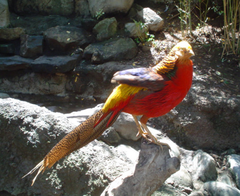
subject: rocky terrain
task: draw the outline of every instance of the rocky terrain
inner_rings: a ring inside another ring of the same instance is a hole
[[[115,125],[105,132],[99,141],[95,141],[61,161],[39,178],[34,186],[30,187],[31,177],[21,180],[22,176],[38,163],[57,141],[97,109],[92,107],[104,101],[115,86],[109,82],[116,71],[140,66],[148,67],[153,65],[164,57],[173,45],[183,38],[176,18],[169,20],[167,16],[174,13],[171,6],[166,10],[166,4],[150,2],[146,7],[143,2],[123,1],[121,5],[108,2],[110,6],[103,6],[100,1],[62,1],[57,3],[57,0],[36,2],[26,1],[0,1],[2,12],[0,26],[0,62],[0,99],[1,170],[0,195],[111,195],[111,188],[122,182],[120,178],[137,166],[144,149],[155,148],[136,137],[137,130],[132,119],[125,114],[121,115]],[[233,56],[221,56],[221,37],[223,32],[217,19],[213,23],[197,29],[187,39],[193,47],[195,55],[192,59],[194,63],[194,78],[192,88],[182,103],[165,116],[151,120],[148,124],[156,135],[167,135],[177,146],[179,153],[171,153],[171,158],[176,157],[181,162],[179,170],[164,182],[160,188],[151,195],[239,195],[239,171],[240,167],[239,144],[240,138],[239,129],[240,125],[239,60]],[[37,104],[32,105],[18,99]],[[151,39],[149,32],[156,37]],[[147,195],[138,191],[138,195]],[[64,115],[56,112],[69,113]],[[90,109],[81,111],[84,107]]]

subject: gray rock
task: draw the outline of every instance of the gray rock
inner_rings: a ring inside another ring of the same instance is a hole
[[[116,34],[117,30],[117,21],[115,17],[111,17],[113,18],[107,18],[102,20],[95,25],[93,29],[93,33],[96,34],[97,40],[100,41],[106,40],[112,37]]]
[[[194,191],[188,196],[204,196],[204,194],[200,191]]]
[[[39,177],[33,186],[30,186],[33,176],[21,179],[24,174],[25,174],[44,157],[44,156],[61,138],[78,125],[78,122],[59,113],[53,113],[45,108],[14,99],[9,98],[0,100],[0,141],[0,174],[2,177],[0,183],[1,190],[5,190],[13,195],[44,195],[48,196],[53,195],[99,195],[109,182],[113,180],[123,172],[127,171],[133,164],[134,159],[128,158],[132,155],[121,156],[126,149],[126,147],[115,149],[106,145],[102,142],[94,141],[87,146],[73,153],[59,162],[49,170]],[[131,152],[136,157],[138,153],[132,149]]]
[[[200,150],[198,150],[193,158],[192,169],[193,182],[194,188],[199,189],[202,183],[203,182],[212,181],[217,179],[217,174],[216,165],[214,159],[208,154]]]
[[[120,144],[119,145],[115,147],[121,157],[125,157],[123,158],[128,161],[130,163],[137,163],[137,162],[139,158],[139,150],[141,149],[137,150],[128,145]]]
[[[45,39],[48,46],[52,51],[59,52],[63,52],[68,53],[75,50],[76,48],[81,47],[85,47],[92,42],[93,38],[90,33],[86,32],[84,29],[76,27],[70,26],[58,26],[50,28],[44,32]]]
[[[120,142],[121,138],[118,133],[117,133],[113,127],[110,127],[98,138],[108,144],[118,144]]]
[[[109,61],[114,61],[125,60],[134,58],[137,54],[138,50],[137,46],[134,41],[130,38],[116,38],[118,39],[113,39],[102,42],[91,44],[89,46],[85,48],[83,55],[83,57],[87,59],[91,59],[92,64],[93,63],[101,63]]]
[[[27,58],[35,58],[42,55],[43,51],[43,36],[31,36],[24,34],[26,35],[21,35],[20,39],[21,39],[20,56]]]
[[[6,0],[0,0],[0,27],[7,27],[10,23],[10,14],[8,6],[8,1]]]
[[[144,10],[143,9],[143,7],[136,3],[133,3],[133,4],[130,10],[129,9],[128,18],[131,18],[135,20],[136,21],[137,21],[139,20],[138,15],[138,11]]]
[[[6,93],[0,93],[0,98],[9,98],[10,96]]]
[[[161,147],[155,144],[148,144],[144,141],[141,146],[141,150],[139,156],[138,162],[134,169],[129,170],[109,184],[109,185],[103,192],[100,196],[119,196],[126,195],[139,196],[152,195],[152,193],[160,187],[169,176],[179,170],[180,163],[178,158],[170,156],[169,151],[167,146]]]
[[[29,72],[25,74],[20,76],[2,77],[0,81],[0,87],[2,91],[7,92],[18,93],[20,92],[28,94],[45,95],[56,95],[60,96],[62,95],[66,95],[66,91],[65,86],[67,79],[66,75],[62,74],[55,74],[51,76],[46,76],[46,73],[34,73]]]
[[[233,178],[232,177],[231,171],[227,170],[222,170],[224,171],[218,171],[218,176],[217,181],[220,182],[221,182],[233,187],[236,187],[236,183],[235,185]]]
[[[88,0],[75,0],[75,14],[78,15],[85,17],[91,16],[90,15],[89,7],[88,3]]]
[[[46,56],[42,56],[34,60],[31,64],[31,69],[36,72],[56,73],[63,73],[71,71],[74,69],[81,59],[81,55],[74,55],[72,56],[51,56],[53,57]]]
[[[154,192],[151,196],[186,196],[186,194],[185,194],[180,190],[176,188],[173,186],[165,184],[164,183],[162,187],[161,185],[161,188]]]
[[[179,171],[178,171],[172,175],[167,179],[165,183],[173,185],[176,187],[187,187],[191,188],[193,187],[193,183],[191,174],[187,171],[188,170],[183,167],[185,166],[181,166]]]
[[[128,11],[131,7],[134,1],[132,0],[124,0],[120,1],[116,0],[88,0],[89,5],[89,9],[91,13],[91,14],[94,18],[96,16],[98,12],[103,12],[107,14],[116,13],[127,13]]]
[[[74,1],[70,0],[47,0],[37,1],[17,0],[10,0],[9,3],[10,8],[16,13],[20,14],[21,15],[27,15],[31,14],[34,15],[38,14],[53,15],[70,15],[74,13]]]
[[[233,176],[233,178],[234,178],[238,188],[240,189],[240,155],[234,154],[227,156],[227,158],[229,165],[230,168],[229,168]]]
[[[135,38],[140,38],[140,41],[142,37],[143,41],[145,39],[148,32],[148,29],[145,25],[145,29],[143,25],[142,27],[141,24],[137,22],[133,22],[135,23],[126,23],[125,26],[126,31],[128,32],[130,37]]]
[[[13,71],[22,69],[26,69],[29,68],[32,61],[32,59],[29,59],[21,57],[16,55],[17,56],[5,57],[0,57],[0,70],[4,70]]]
[[[238,196],[240,195],[240,191],[236,188],[230,186],[226,184],[219,182],[207,182],[205,183],[204,184],[203,189],[206,194],[204,195],[219,196]]]
[[[59,73],[46,76],[47,75],[43,73],[29,72],[19,75],[20,74],[12,75],[6,75],[0,79],[0,89],[5,92],[19,93],[43,95],[43,94],[50,95],[48,94],[55,95],[64,96],[67,98],[69,92],[74,92],[81,93],[81,98],[88,99],[93,99],[93,96],[98,98],[103,101],[107,98],[113,89],[117,85],[110,83],[112,77],[115,72],[124,69],[134,68],[131,64],[119,62],[108,62],[97,66],[86,64],[87,65],[77,66],[74,70],[73,75],[68,75],[63,73]],[[12,63],[9,66],[16,66],[13,62],[14,57],[8,58],[6,60]],[[4,65],[0,65],[0,68],[5,68],[6,61],[0,61],[5,62]],[[104,84],[104,92],[101,90]],[[26,58],[19,57],[18,58],[24,59]],[[34,60],[28,59],[32,62]],[[1,60],[6,58],[0,58]],[[51,68],[54,66],[50,66]]]
[[[185,168],[191,175],[192,180],[194,189],[199,190],[205,181],[213,181],[217,179],[217,172],[215,160],[207,153],[200,150],[195,151],[187,150],[180,148],[181,160],[181,166]]]
[[[194,185],[195,188],[200,188],[199,185],[202,182],[212,181],[217,179],[217,171],[215,162],[213,158],[208,154],[207,153],[200,150],[198,150],[193,158],[193,164],[192,173]]]
[[[113,126],[118,133],[124,138],[126,139],[135,141],[142,137],[141,136],[141,135],[136,136],[138,132],[138,130],[135,122],[132,116],[132,115],[125,113],[121,113],[117,120],[113,125]]]
[[[8,41],[18,39],[20,38],[20,35],[25,34],[25,29],[21,27],[17,27],[13,28],[0,28],[0,40]]]
[[[138,17],[143,21],[150,31],[156,31],[154,32],[161,31],[163,29],[164,23],[163,19],[159,16],[156,12],[149,8],[143,8],[143,10],[139,11],[138,12]]]
[[[11,21],[12,26],[16,27],[20,27],[24,28],[26,32],[24,33],[31,35],[43,35],[44,32],[48,29],[52,27],[59,26],[64,26],[71,25],[69,18],[63,16],[57,15],[49,15],[45,16],[41,15],[29,15],[25,16],[19,15],[12,15],[13,19]]]

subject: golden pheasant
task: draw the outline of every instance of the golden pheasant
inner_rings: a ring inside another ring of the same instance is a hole
[[[178,43],[162,61],[153,67],[147,68],[138,68],[125,70],[115,73],[112,79],[112,82],[118,82],[119,84],[110,95],[106,101],[102,109],[88,118],[88,119],[77,127],[56,144],[40,163],[39,163],[28,173],[24,177],[39,169],[36,175],[32,181],[32,186],[41,171],[44,172],[47,168],[51,168],[57,161],[74,151],[84,146],[100,136],[107,128],[113,124],[121,112],[126,112],[132,115],[136,123],[139,132],[138,133],[148,140],[157,144],[162,144],[151,134],[146,125],[148,119],[164,115],[180,103],[186,95],[190,88],[192,83],[193,68],[193,64],[190,58],[194,54],[192,48],[188,42],[183,41]],[[141,116],[140,124],[136,116]]]

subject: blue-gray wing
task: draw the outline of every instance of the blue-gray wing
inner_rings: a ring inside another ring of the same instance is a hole
[[[170,79],[164,75],[161,75],[156,73],[150,68],[136,68],[134,69],[130,69],[116,72],[113,77],[112,79],[112,83],[116,83],[115,82],[122,84],[127,84],[133,86],[143,87],[153,91],[157,91],[161,90],[166,84],[164,83]]]

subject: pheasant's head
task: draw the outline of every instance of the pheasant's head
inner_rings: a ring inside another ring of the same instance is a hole
[[[178,60],[182,61],[187,60],[193,55],[194,55],[194,53],[190,44],[186,41],[182,41],[180,42],[176,45],[173,48],[170,53],[172,53],[172,55],[176,55],[178,56]]]

